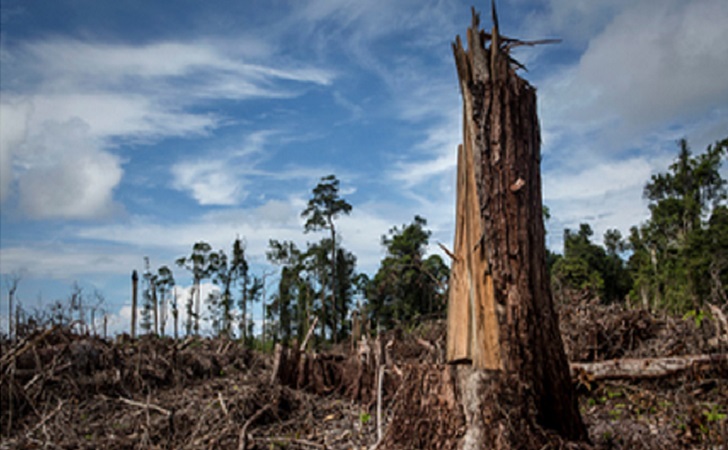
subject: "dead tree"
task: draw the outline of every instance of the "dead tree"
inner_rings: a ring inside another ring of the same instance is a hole
[[[456,228],[450,284],[448,314],[447,355],[450,367],[416,366],[405,368],[398,403],[394,404],[393,417],[378,449],[438,448],[457,449],[533,449],[561,447],[564,440],[587,441],[587,432],[580,415],[554,307],[546,267],[540,172],[540,136],[535,89],[515,73],[521,65],[508,55],[513,47],[547,42],[525,42],[500,36],[494,5],[492,33],[480,30],[479,17],[473,9],[472,27],[467,31],[467,51],[458,37],[453,47],[463,100],[463,142],[458,151]]]
[[[17,271],[5,277],[5,282],[8,293],[8,337],[11,343],[16,341],[17,335],[17,326],[15,329],[15,334],[14,336],[13,317],[13,304],[18,286],[21,280],[21,275]]]
[[[138,279],[138,275],[136,270],[134,270],[131,277],[132,281],[132,300],[131,323],[131,338],[135,340],[136,334],[136,327],[137,305]]]
[[[465,404],[467,429],[466,447],[516,448],[522,446],[522,438],[530,434],[534,426],[548,429],[569,440],[586,440],[586,430],[579,413],[553,303],[546,266],[540,167],[540,133],[536,102],[536,90],[515,71],[523,67],[508,54],[513,47],[547,42],[525,42],[499,35],[497,16],[493,5],[493,27],[490,33],[480,29],[478,14],[473,10],[472,26],[467,30],[467,50],[458,36],[453,48],[463,101],[463,142],[458,151],[456,229],[448,317],[448,360],[453,363],[470,363],[473,368],[461,368],[461,390]]]

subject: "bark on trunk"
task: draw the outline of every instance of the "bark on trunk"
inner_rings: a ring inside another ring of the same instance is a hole
[[[540,136],[535,89],[515,73],[516,62],[507,54],[512,46],[529,44],[500,36],[495,13],[493,30],[490,34],[480,29],[478,16],[474,10],[472,26],[467,31],[468,50],[464,48],[459,36],[453,46],[463,101],[464,141],[458,151],[458,191],[455,246],[448,314],[448,361],[455,363],[471,362],[482,373],[469,376],[460,386],[469,397],[475,392],[487,392],[488,402],[480,394],[479,415],[467,427],[485,427],[474,434],[470,433],[473,448],[497,441],[500,448],[517,448],[519,436],[528,435],[527,430],[505,430],[497,424],[500,419],[526,427],[535,423],[571,440],[585,440],[587,435],[579,413],[552,299],[546,267],[540,172]],[[504,415],[500,410],[505,405],[517,406]]]

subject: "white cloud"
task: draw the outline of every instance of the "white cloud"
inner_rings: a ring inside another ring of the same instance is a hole
[[[271,200],[256,209],[256,215],[263,224],[298,224],[298,217],[299,211],[295,210],[290,202],[279,200]]]
[[[167,319],[163,330],[160,316],[160,332],[167,336],[174,336],[174,318],[172,314],[172,303],[176,298],[178,313],[178,333],[180,337],[184,337],[186,333],[186,324],[188,317],[186,305],[190,299],[193,291],[193,285],[180,285],[173,287],[167,299]],[[130,333],[131,325],[132,308],[130,303],[123,305],[118,312],[107,314],[108,332],[111,336],[122,333]],[[202,282],[200,286],[201,310],[200,333],[205,336],[212,333],[211,323],[208,319],[210,314],[206,302],[210,294],[221,292],[219,286],[209,282]],[[256,333],[260,333],[262,322],[262,305],[254,304],[252,308],[248,310],[248,317],[253,317]],[[140,303],[137,308],[137,334],[141,333],[140,324],[142,307]],[[233,332],[237,334],[237,320],[239,320],[240,312],[235,305],[235,321]],[[97,329],[100,334],[103,323],[103,317],[98,322]],[[4,330],[0,322],[0,331]]]
[[[322,174],[335,173],[340,179],[355,178],[346,169],[330,167],[327,163],[314,166],[300,166],[294,163],[282,165],[279,161],[285,156],[276,153],[276,149],[302,139],[274,130],[258,130],[245,136],[241,145],[221,149],[201,150],[205,157],[192,159],[183,159],[173,164],[171,168],[173,179],[172,188],[188,193],[201,205],[233,206],[241,204],[258,184],[265,185],[266,189],[258,196],[261,200],[277,195],[289,196],[292,189],[296,190],[304,183],[307,188],[318,182]],[[353,192],[349,186],[349,192]]]
[[[350,116],[349,121],[354,121],[361,120],[364,114],[364,108],[360,105],[352,101],[345,96],[339,91],[333,91],[333,99],[336,104],[340,106],[344,109],[349,112]]]
[[[224,160],[208,161],[184,162],[176,164],[172,167],[172,173],[175,179],[174,187],[181,190],[189,191],[192,197],[201,205],[236,205],[248,195],[243,190],[243,181],[228,170],[229,168]]]
[[[119,159],[101,148],[98,141],[88,134],[88,126],[77,118],[65,123],[46,123],[42,131],[32,134],[20,148],[16,157],[25,168],[17,173],[18,178],[19,202],[22,210],[32,218],[49,218],[86,219],[107,215],[114,211],[115,205],[112,198],[113,191],[120,181],[123,173]]]
[[[454,19],[457,15],[457,9],[449,2],[409,0],[392,1],[384,0],[361,1],[343,0],[315,0],[299,3],[287,20],[290,26],[304,35],[309,48],[314,48],[317,54],[334,53],[336,58],[345,57],[358,66],[380,77],[393,88],[398,83],[402,88],[398,95],[404,95],[409,88],[405,79],[397,79],[409,71],[401,69],[414,62],[417,57],[412,55],[425,51],[427,56],[447,54],[450,42],[454,34],[444,30],[454,30]],[[410,55],[402,52],[392,53],[387,50],[402,45]],[[397,45],[392,45],[391,41],[397,41]]]
[[[394,170],[390,172],[395,183],[404,183],[406,188],[412,188],[428,183],[437,185],[440,180],[452,178],[456,170],[458,145],[462,142],[460,112],[458,108],[448,109],[444,108],[437,112],[433,112],[434,123],[424,128],[422,138],[415,146],[414,152],[409,152],[394,165]],[[443,97],[431,98],[425,105],[426,109],[429,102],[438,103]]]
[[[271,130],[259,130],[248,135],[241,147],[230,148],[223,151],[208,151],[208,155],[204,159],[182,160],[177,162],[170,168],[173,177],[172,188],[189,193],[200,205],[213,205],[228,206],[240,204],[249,195],[245,188],[249,181],[249,177],[264,175],[257,167],[259,160],[269,156],[263,153],[268,140],[277,133]]]
[[[552,218],[548,223],[547,245],[550,249],[559,253],[563,251],[563,231],[567,228],[573,230],[577,229],[581,223],[588,223],[592,228],[594,232],[593,242],[601,245],[604,232],[609,229],[618,229],[626,238],[631,227],[638,224],[647,219],[649,213],[641,196],[641,189],[622,189],[608,191],[601,195],[571,199],[570,198],[550,200],[547,203],[550,209]]]
[[[626,160],[609,162],[585,168],[579,172],[556,170],[549,172],[548,177],[544,181],[544,196],[547,203],[556,200],[597,198],[612,191],[620,191],[626,189],[640,189],[651,174],[651,165],[640,157]]]

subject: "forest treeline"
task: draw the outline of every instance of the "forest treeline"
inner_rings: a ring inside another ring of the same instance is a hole
[[[328,174],[313,189],[307,206],[301,213],[306,234],[320,232],[320,238],[300,247],[292,241],[269,240],[266,260],[277,269],[257,274],[250,269],[244,238],[235,238],[229,251],[215,250],[206,241],[195,242],[189,255],[178,258],[174,267],[164,266],[151,270],[147,259],[140,283],[140,332],[164,335],[171,321],[173,337],[197,335],[204,329],[216,335],[242,339],[252,345],[302,342],[314,324],[312,342],[319,344],[341,342],[351,335],[410,326],[424,318],[445,316],[450,262],[427,252],[431,235],[425,218],[416,215],[410,223],[394,227],[380,239],[386,253],[373,277],[358,271],[356,255],[341,244],[341,236],[336,226],[340,217],[351,213],[353,206],[340,195],[338,178]],[[728,137],[708,147],[703,153],[693,154],[686,140],[679,140],[677,156],[666,172],[654,175],[645,183],[644,194],[651,214],[645,222],[632,227],[627,237],[614,228],[605,232],[600,246],[589,223],[582,223],[577,230],[564,229],[562,253],[547,251],[547,260],[556,302],[586,298],[604,303],[623,302],[629,305],[676,314],[700,314],[705,303],[727,304],[728,268],[728,213],[726,185],[720,166],[728,151]],[[84,315],[82,291],[77,286],[65,310],[61,301],[55,303],[50,314],[37,313],[24,323],[26,330],[48,323],[92,322],[95,327],[97,320]],[[185,295],[175,295],[174,271],[188,272],[194,283]],[[95,308],[85,307],[92,315],[98,311],[104,296],[94,293]],[[202,298],[202,283],[211,282],[218,286]],[[262,320],[252,321],[255,304],[263,313]],[[181,307],[185,309],[185,322],[179,324]],[[546,207],[543,213],[547,221],[550,215]]]
[[[444,313],[449,268],[440,255],[426,255],[431,233],[424,218],[416,216],[411,223],[392,228],[380,241],[387,251],[379,269],[373,277],[357,271],[355,255],[338,242],[337,218],[351,212],[352,206],[340,195],[338,178],[328,174],[313,190],[310,200],[301,214],[305,233],[323,231],[321,240],[306,243],[305,249],[291,241],[269,240],[266,258],[279,270],[258,275],[251,273],[245,254],[245,242],[240,237],[234,241],[229,256],[224,250],[214,251],[205,241],[194,244],[191,255],[177,259],[177,266],[189,271],[195,283],[185,304],[186,312],[185,334],[199,334],[201,318],[208,320],[214,334],[240,338],[249,341],[282,342],[286,343],[301,342],[315,323],[314,341],[335,343],[346,339],[355,328],[360,333],[409,323],[416,317]],[[157,274],[146,273],[141,324],[143,330],[153,331],[157,291],[163,296],[173,283],[168,266],[162,266]],[[261,300],[264,316],[256,333],[250,310]],[[210,292],[206,300],[200,298],[200,283],[208,279],[220,288]],[[266,278],[277,274],[277,284],[271,293],[266,293]],[[180,311],[176,299],[172,299],[172,313],[175,323]],[[206,314],[200,314],[202,302],[206,307]]]
[[[581,224],[578,230],[564,230],[564,246],[562,254],[548,253],[548,263],[551,270],[553,286],[557,299],[569,291],[580,291],[605,303],[626,301],[633,305],[653,310],[664,310],[672,314],[699,313],[705,301],[720,304],[726,303],[726,287],[728,283],[728,208],[726,204],[726,181],[721,174],[721,163],[728,150],[728,138],[709,146],[702,154],[694,155],[685,139],[678,141],[678,154],[666,172],[653,175],[644,188],[644,196],[648,201],[650,216],[646,222],[632,227],[625,238],[616,228],[605,232],[602,246],[593,243],[593,232],[589,224]]]

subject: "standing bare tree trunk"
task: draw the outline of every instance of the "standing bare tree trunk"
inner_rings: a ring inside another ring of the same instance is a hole
[[[172,310],[174,325],[174,340],[177,341],[179,337],[178,334],[178,324],[179,320],[178,301],[177,291],[175,285],[173,294],[174,298],[173,308]]]
[[[14,273],[7,276],[5,280],[6,285],[8,292],[8,337],[11,342],[15,342],[13,322],[13,304],[15,299],[15,295],[19,284],[21,279],[20,273]],[[17,327],[14,329],[17,330]]]
[[[478,15],[473,11],[473,24],[467,31],[467,51],[458,37],[453,47],[464,105],[464,141],[458,156],[458,191],[455,252],[450,293],[448,340],[448,357],[451,362],[472,362],[473,368],[463,379],[464,398],[479,392],[465,412],[469,430],[466,440],[474,448],[482,448],[486,441],[502,448],[519,448],[530,430],[518,428],[536,424],[555,431],[565,439],[586,440],[586,430],[579,413],[553,303],[546,266],[540,170],[540,134],[535,89],[514,72],[520,65],[508,55],[512,47],[546,42],[524,42],[499,35],[497,17],[493,6],[493,29],[490,34],[480,29]],[[506,428],[504,421],[518,426]]]
[[[333,220],[330,217],[328,221],[331,232],[332,245],[331,266],[331,303],[332,325],[332,340],[335,345],[338,341],[337,336],[337,315],[338,313],[336,293],[337,284],[336,269],[336,232]]]
[[[150,286],[151,292],[153,305],[154,321],[154,332],[155,336],[159,336],[159,307],[157,297],[157,291],[155,282],[157,277],[152,277],[150,281]]]
[[[264,350],[267,339],[266,304],[266,278],[274,274],[274,272],[264,272],[262,276],[262,280],[261,295],[263,316],[262,317],[262,341]]]
[[[136,269],[132,273],[132,300],[131,323],[131,338],[135,340],[136,334],[136,327],[137,305],[138,279],[138,275]]]
[[[535,449],[561,447],[564,440],[586,441],[587,433],[579,412],[554,308],[546,266],[540,171],[540,134],[535,89],[514,72],[520,65],[508,55],[514,46],[534,44],[500,36],[494,5],[492,33],[480,30],[479,17],[473,9],[472,25],[467,31],[467,51],[458,37],[453,47],[463,100],[463,145],[459,147],[455,245],[449,290],[447,360],[459,366],[415,368],[403,376],[403,407],[396,409],[388,431],[379,448]],[[418,417],[413,427],[411,417]]]

